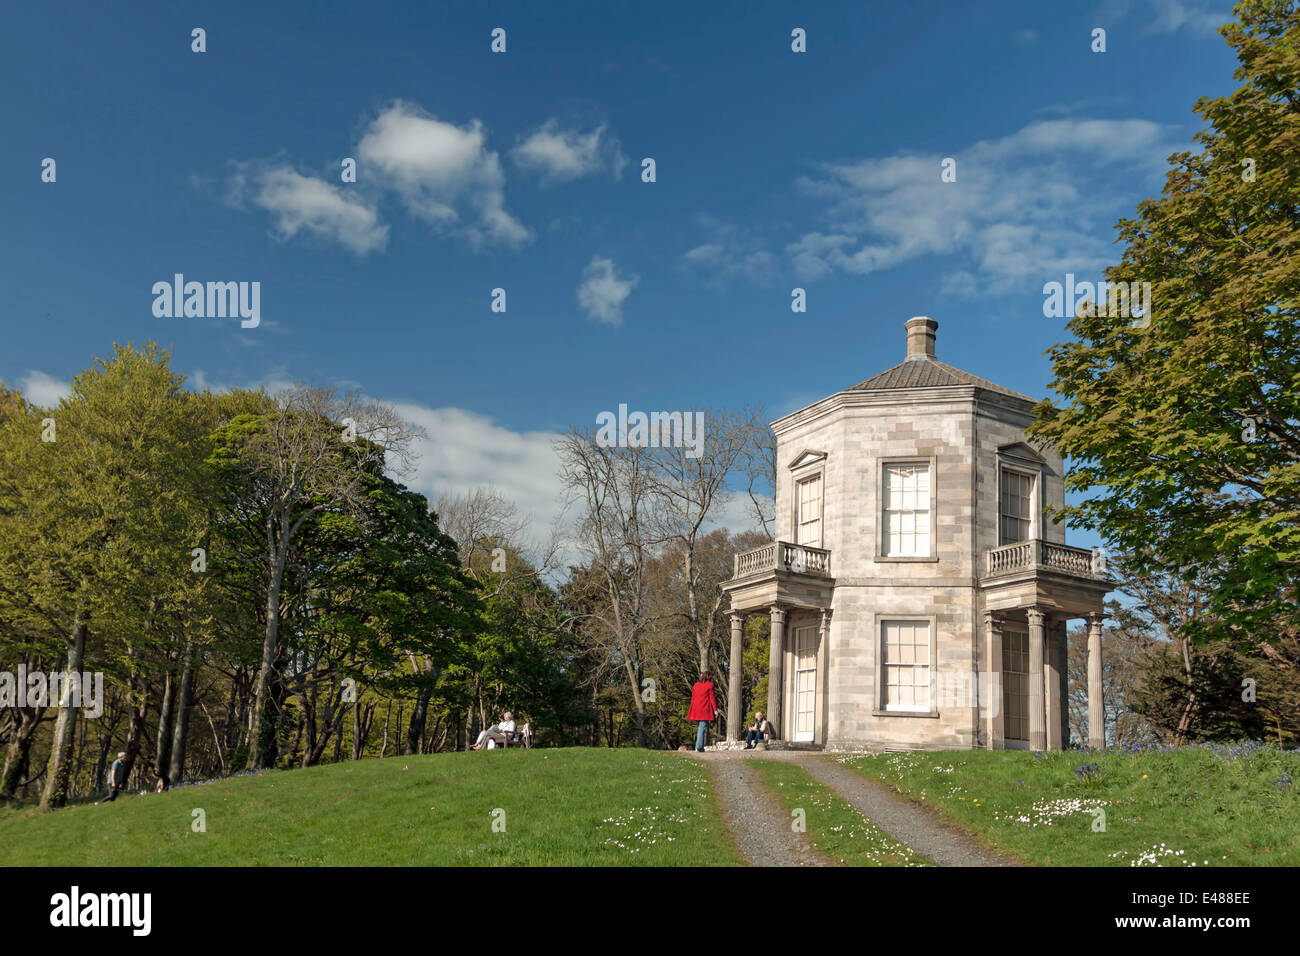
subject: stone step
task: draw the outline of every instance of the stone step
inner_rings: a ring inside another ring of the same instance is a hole
[[[755,750],[822,752],[823,746],[809,742],[797,742],[782,740],[774,740],[756,745]],[[745,749],[744,741],[725,740],[706,746],[705,751],[732,751]]]

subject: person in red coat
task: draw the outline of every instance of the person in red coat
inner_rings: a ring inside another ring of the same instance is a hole
[[[698,723],[695,751],[703,752],[708,724],[714,719],[718,710],[715,697],[712,671],[705,670],[698,681],[693,685],[691,704],[688,713],[688,720],[694,720]]]

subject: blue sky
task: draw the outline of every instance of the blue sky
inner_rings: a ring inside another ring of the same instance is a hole
[[[350,386],[398,404],[431,432],[414,485],[428,494],[491,483],[541,518],[557,497],[550,437],[605,410],[765,405],[771,419],[866,378],[903,358],[903,321],[921,313],[939,320],[938,358],[1030,395],[1045,394],[1051,373],[1045,350],[1064,337],[1063,320],[1043,318],[1043,284],[1070,273],[1093,278],[1118,255],[1113,225],[1161,187],[1168,154],[1191,146],[1196,98],[1232,91],[1235,58],[1212,27],[1228,18],[1228,2],[1110,0],[1100,3],[506,3],[126,4],[30,4],[8,12],[0,46],[3,123],[0,274],[6,309],[0,376],[42,399],[118,341],[170,345],[175,369],[209,388],[309,380]],[[151,287],[179,272],[194,281],[260,281],[262,325],[243,330],[234,319],[155,318]],[[808,313],[790,312],[794,286],[807,289]],[[358,159],[357,183],[340,182],[343,158]],[[956,159],[957,182],[940,182],[942,159]],[[506,289],[507,312],[490,311],[492,289]],[[56,159],[57,182],[40,181],[43,158]],[[806,30],[807,53],[791,52],[793,28]],[[655,159],[657,182],[641,182],[642,158]],[[191,52],[193,27],[206,30],[206,53]],[[495,27],[506,30],[506,53],[490,52]],[[1090,50],[1095,27],[1106,29],[1106,53]]]

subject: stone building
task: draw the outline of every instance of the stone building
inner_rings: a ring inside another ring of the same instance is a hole
[[[1034,400],[935,359],[936,321],[920,316],[905,323],[907,354],[900,364],[772,423],[777,442],[776,541],[735,557],[734,578],[725,585],[732,607],[730,700],[739,700],[744,616],[770,615],[772,635],[767,709],[778,739],[837,749],[1063,748],[1068,742],[1066,621],[1081,617],[1089,622],[1089,746],[1103,746],[1100,638],[1104,595],[1111,589],[1098,554],[1065,545],[1065,527],[1046,518],[1045,511],[1063,502],[1062,458],[1051,450],[1032,447],[1024,431],[1033,419]],[[743,713],[729,708],[728,738],[741,737]]]

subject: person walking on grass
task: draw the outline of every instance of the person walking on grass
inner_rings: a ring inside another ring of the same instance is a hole
[[[691,704],[688,713],[688,720],[697,721],[697,730],[695,750],[700,753],[704,751],[707,727],[714,720],[718,710],[714,692],[713,676],[711,670],[705,670],[698,681],[693,685]]]
[[[108,775],[108,793],[100,803],[114,801],[120,791],[124,789],[126,780],[125,752],[118,752],[116,760],[112,763]]]

